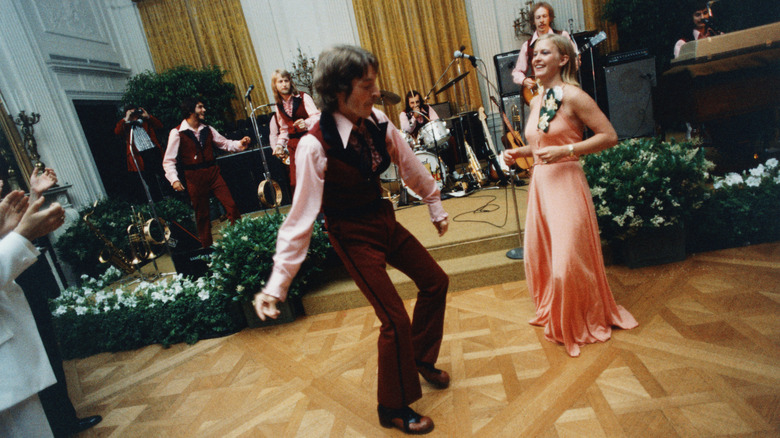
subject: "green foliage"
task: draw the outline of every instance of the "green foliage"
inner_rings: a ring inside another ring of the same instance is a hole
[[[232,122],[235,117],[231,104],[231,99],[235,98],[235,85],[224,81],[226,71],[217,66],[200,69],[185,65],[172,68],[161,73],[147,71],[129,78],[122,100],[123,107],[128,104],[139,105],[161,121],[166,134],[183,120],[179,104],[187,97],[200,96],[207,109],[207,123],[222,133],[228,122]]]
[[[85,274],[95,278],[107,269],[108,264],[101,264],[98,259],[101,251],[105,245],[86,224],[82,219],[86,214],[93,210],[93,206],[87,206],[79,211],[79,216],[82,220],[70,224],[61,237],[57,240],[56,249],[61,260],[68,264],[77,276]],[[130,250],[127,229],[132,220],[132,206],[124,201],[113,199],[102,199],[94,208],[94,212],[89,218],[90,222],[108,239],[117,247],[124,251],[126,256],[130,258]],[[159,216],[168,222],[172,220],[191,230],[195,230],[192,208],[188,205],[174,198],[169,198],[155,204],[155,208]],[[133,206],[135,210],[142,212],[147,221],[152,217],[147,204]]]
[[[693,211],[701,207],[707,188],[706,184],[712,164],[704,158],[704,151],[692,143],[663,142],[655,138],[628,139],[614,147],[598,153],[584,156],[582,162],[592,193],[602,238],[607,241],[622,239],[640,232],[644,229],[658,228],[686,222]]]
[[[691,252],[704,251],[780,240],[780,169],[777,159],[769,159],[766,163],[741,174],[731,173],[722,178],[716,178],[712,190],[704,201],[701,209],[695,212],[688,228],[687,246]]]
[[[203,338],[218,336],[236,332],[245,326],[245,321],[238,306],[222,293],[216,293],[214,279],[202,278],[194,280],[178,275],[152,283],[142,282],[134,288],[127,285],[111,288],[110,284],[122,274],[112,267],[99,279],[85,278],[82,287],[70,287],[50,303],[54,326],[63,355],[67,359],[88,356],[102,352],[114,352],[139,348],[150,344],[159,343],[166,347],[174,343],[185,342],[192,344]]]
[[[244,217],[231,226],[221,229],[221,239],[214,244],[214,251],[211,256],[211,269],[219,289],[230,295],[237,301],[251,301],[256,293],[263,287],[271,272],[279,228],[286,217],[279,214],[267,214],[259,217]],[[288,291],[289,296],[301,296],[306,293],[307,287],[321,270],[329,247],[329,242],[319,223],[315,223],[308,254]]]

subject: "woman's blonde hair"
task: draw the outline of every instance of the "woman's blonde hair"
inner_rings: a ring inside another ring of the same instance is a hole
[[[290,93],[293,95],[297,95],[298,91],[293,81],[292,82],[291,74],[286,70],[282,69],[278,69],[273,72],[271,78],[272,86],[275,102],[279,103],[283,101],[283,99],[280,94],[276,86],[277,80],[281,78],[286,78],[290,80]]]
[[[538,43],[542,41],[549,40],[558,50],[560,54],[568,56],[568,62],[562,66],[560,72],[563,82],[580,87],[576,74],[576,62],[577,56],[570,40],[564,36],[552,33],[540,36],[535,43],[535,47],[538,47]]]

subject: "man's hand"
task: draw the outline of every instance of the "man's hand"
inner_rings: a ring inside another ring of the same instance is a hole
[[[537,84],[534,78],[530,77],[526,77],[523,81],[523,86],[531,90],[533,90],[537,85]]]
[[[268,317],[275,319],[279,316],[280,312],[275,305],[279,300],[275,297],[269,295],[259,291],[255,296],[253,303],[258,316],[263,322]]]
[[[178,192],[184,191],[185,189],[181,182],[177,180],[178,181],[173,182],[172,185],[173,189]]]
[[[244,136],[240,141],[241,145],[240,146],[240,150],[242,151],[246,149],[251,142],[251,138],[247,136]]]
[[[448,228],[448,223],[447,219],[443,219],[443,220],[436,222],[433,223],[436,228],[440,237],[444,235],[447,232]]]
[[[57,183],[57,176],[53,169],[47,168],[39,174],[38,169],[34,169],[30,177],[30,187],[32,195],[36,197],[41,195]]]
[[[65,212],[58,202],[53,203],[45,210],[39,211],[46,199],[42,197],[37,200],[28,206],[18,225],[16,226],[15,231],[19,234],[31,241],[43,236],[55,230],[65,223]]]
[[[15,228],[16,228],[28,207],[29,201],[22,190],[16,190],[9,193],[0,203],[0,238],[3,237]],[[0,181],[0,191],[2,187],[2,181]]]
[[[306,128],[305,120],[303,119],[297,119],[294,123],[293,125],[296,127],[298,131],[304,131],[308,128]]]

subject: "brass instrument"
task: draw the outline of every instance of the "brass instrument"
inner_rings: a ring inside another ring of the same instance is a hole
[[[481,166],[478,160],[469,144],[464,140],[465,149],[467,153],[469,163],[468,164],[468,169],[471,174],[475,179],[480,187],[487,181],[487,179],[481,169]]]
[[[93,211],[85,215],[83,219],[90,229],[94,232],[97,237],[103,241],[105,245],[99,256],[99,261],[102,263],[110,263],[118,269],[128,274],[131,274],[135,272],[135,268],[128,259],[120,248],[118,248],[96,227],[89,221],[89,217],[95,212]]]
[[[127,230],[130,247],[133,258],[130,262],[134,265],[141,263],[145,260],[155,259],[160,255],[159,251],[163,245],[167,242],[170,237],[170,230],[165,222],[162,218],[158,218],[163,228],[162,232],[162,236],[158,239],[152,236],[152,225],[155,221],[154,219],[144,220],[143,212],[136,212],[132,207],[133,215],[133,219]]]
[[[519,129],[520,123],[522,123],[522,119],[520,115],[519,110],[516,104],[513,104],[511,108],[511,112],[512,116],[511,118],[513,123],[513,127],[517,132]]]

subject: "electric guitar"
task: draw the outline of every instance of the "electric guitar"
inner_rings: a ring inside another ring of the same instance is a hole
[[[478,117],[481,122],[485,137],[487,141],[490,153],[488,159],[489,165],[495,171],[495,175],[491,174],[491,179],[503,181],[507,179],[506,175],[509,171],[508,166],[504,163],[503,159],[499,159],[497,150],[493,143],[492,136],[486,124],[486,115],[483,107],[479,107],[478,112]]]
[[[607,39],[607,34],[603,31],[602,31],[587,40],[583,45],[579,47],[580,54],[594,47]],[[530,105],[530,101],[537,95],[538,95],[540,87],[537,81],[534,86],[530,88],[524,86],[522,92],[524,101],[528,105]]]

